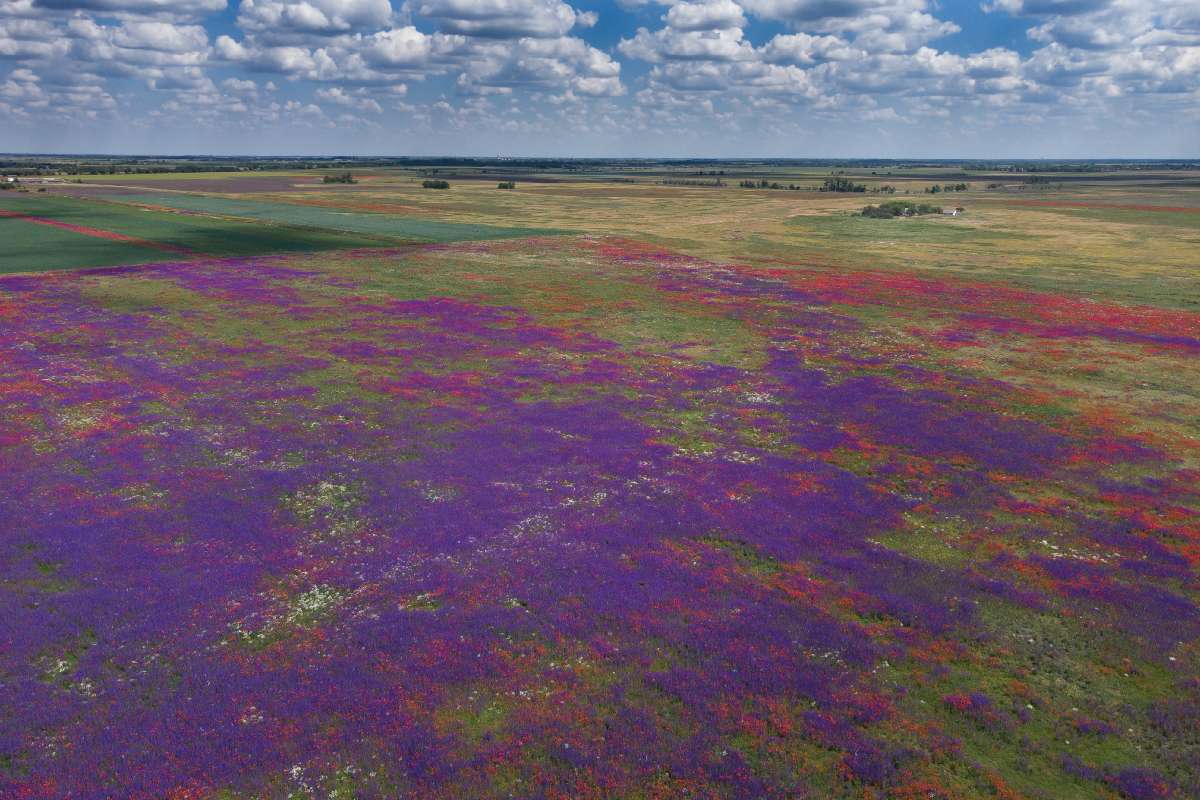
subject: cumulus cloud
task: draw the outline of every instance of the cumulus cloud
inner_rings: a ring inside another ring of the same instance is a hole
[[[763,59],[771,63],[807,65],[834,60],[845,60],[862,57],[862,51],[852,46],[845,39],[830,35],[812,35],[805,33],[775,35],[762,50]]]
[[[383,113],[383,107],[363,89],[348,91],[339,87],[330,88],[321,88],[316,91],[316,96],[322,101],[345,107],[376,114]]]
[[[996,2],[984,5],[984,10],[1002,10],[1011,14],[1022,15],[1066,15],[1087,13],[1110,7],[1115,0],[996,0]]]
[[[42,20],[16,18],[18,19],[0,20],[0,58],[16,60],[43,59],[61,58],[69,49],[69,42],[60,39],[57,28]]]
[[[399,113],[415,123],[473,129],[485,118],[511,134],[591,129],[683,132],[711,128],[735,133],[746,125],[777,126],[804,120],[852,119],[896,126],[924,118],[1044,120],[1055,114],[1119,115],[1131,109],[1194,120],[1200,105],[1200,4],[1190,0],[992,0],[983,7],[989,14],[1010,16],[1026,29],[1028,46],[962,49],[952,7],[929,0],[618,0],[601,33],[592,32],[600,17],[559,0],[240,0],[232,30],[213,16],[229,8],[228,0],[0,0],[0,111],[13,120],[46,119],[79,100],[101,117],[123,107],[125,116],[163,123],[172,115],[193,115],[200,125],[292,124],[370,128],[370,121]],[[621,62],[640,62],[631,86]],[[626,26],[611,46],[613,25]]]
[[[1029,21],[1028,36],[1038,46],[1026,57],[1009,48],[994,47],[967,54],[938,50],[937,40],[960,31],[957,23],[942,17],[937,6],[926,0],[739,0],[720,4],[729,13],[719,14],[715,0],[670,4],[659,29],[642,28],[618,44],[620,55],[652,64],[642,96],[679,99],[668,108],[705,108],[697,113],[711,115],[721,109],[773,109],[774,114],[787,114],[786,108],[804,108],[826,119],[848,114],[858,119],[898,123],[923,116],[948,117],[953,107],[1030,120],[1051,113],[1097,109],[1110,99],[1174,93],[1177,103],[1199,105],[1200,13],[1195,4],[1169,0],[1147,3],[1130,0],[999,0],[985,9],[991,13],[1013,14]],[[760,43],[749,40],[747,17],[782,23],[792,29]]]
[[[524,89],[550,92],[567,91],[586,96],[617,96],[625,92],[619,78],[620,65],[607,54],[574,37],[542,38],[528,37],[508,43],[482,43],[465,54],[459,88],[469,93],[495,89]]]
[[[410,66],[423,64],[429,61],[434,52],[435,38],[419,31],[412,25],[374,33],[364,41],[362,51],[364,57],[369,63],[384,67]]]
[[[677,30],[670,27],[653,32],[641,27],[632,39],[624,40],[617,46],[624,56],[654,63],[669,60],[718,61],[731,61],[753,57],[753,48],[744,38],[742,30],[738,27],[709,30]]]
[[[226,35],[222,35],[216,40],[214,49],[217,56],[225,61],[242,64],[255,71],[301,76],[317,72],[320,51],[316,54],[302,47],[290,46],[261,47],[237,41]]]
[[[115,46],[128,49],[145,50],[180,53],[202,51],[207,47],[208,39],[205,29],[198,25],[177,25],[165,22],[149,21],[133,21],[124,23],[113,32],[112,42]]]
[[[934,39],[957,32],[960,28],[957,24],[937,18],[930,11],[930,3],[925,0],[743,0],[744,7],[761,18],[789,23],[794,27],[805,32],[834,33],[854,36],[859,44],[870,49],[896,51],[907,50]]]
[[[177,17],[184,16],[195,17],[224,10],[227,4],[226,0],[33,0],[28,6],[35,9],[46,9],[62,11],[86,11],[113,14],[163,15]]]
[[[578,25],[589,27],[597,22],[594,14],[580,13],[561,0],[424,0],[418,7],[421,15],[435,21],[447,32],[481,37],[502,38],[532,37],[549,38],[562,36]]]
[[[180,67],[201,65],[208,59],[208,35],[203,27],[196,25],[181,25],[167,22],[127,20],[116,26],[105,26],[83,18],[73,18],[68,22],[67,35],[73,38],[70,54],[73,58],[104,68],[114,69],[123,68],[134,75],[142,68]]]
[[[1028,37],[1041,45],[1026,62],[1025,74],[1048,87],[1085,87],[1107,96],[1119,96],[1128,92],[1174,94],[1195,91],[1200,84],[1200,71],[1196,64],[1200,45],[1200,6],[1190,0],[1156,0],[1147,3],[1134,0],[999,0],[987,8],[992,12],[1003,12],[1031,20]]]
[[[675,31],[703,31],[707,30],[741,28],[747,21],[740,6],[732,0],[707,0],[702,2],[681,2],[672,6],[664,18],[668,26]]]
[[[238,24],[246,32],[278,38],[296,34],[307,35],[334,35],[359,30],[372,30],[388,25],[392,18],[392,9],[389,0],[242,0],[239,7]]]

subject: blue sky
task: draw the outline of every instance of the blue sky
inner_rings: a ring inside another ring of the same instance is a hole
[[[0,150],[167,153],[410,154],[691,156],[1078,157],[1192,157],[1200,155],[1200,4],[1194,0],[991,0],[983,3],[922,0],[359,0],[0,0]]]

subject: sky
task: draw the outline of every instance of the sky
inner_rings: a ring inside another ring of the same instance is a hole
[[[0,152],[298,155],[642,156],[646,157],[1153,158],[1200,156],[1200,0],[683,0],[0,0]]]

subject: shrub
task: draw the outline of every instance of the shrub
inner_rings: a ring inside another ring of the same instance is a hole
[[[896,215],[888,209],[873,205],[868,205],[862,209],[861,215],[865,217],[874,218],[884,218],[889,219]]]
[[[902,200],[893,200],[882,203],[877,206],[869,205],[862,209],[861,216],[879,219],[888,219],[901,216],[912,216],[928,214],[939,214],[943,211],[941,207],[928,204]]]
[[[428,189],[450,189],[450,184],[444,180],[426,180],[422,182],[422,187]]]
[[[516,188],[515,182],[509,181],[505,182],[499,182],[497,188],[500,189],[504,189],[511,190]]]

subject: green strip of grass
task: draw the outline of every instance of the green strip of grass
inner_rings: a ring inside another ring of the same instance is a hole
[[[799,216],[788,219],[785,224],[790,228],[803,229],[805,235],[813,238],[846,242],[877,243],[881,241],[929,244],[964,244],[981,245],[1028,237],[1010,232],[984,229],[963,218],[948,219],[939,214],[912,218],[872,219],[853,214],[835,214],[822,216]]]
[[[1185,211],[1153,211],[1137,209],[1102,207],[1091,208],[1042,206],[1037,208],[1038,211],[1057,213],[1078,219],[1127,225],[1166,227],[1172,227],[1196,231],[1200,231],[1200,213]],[[1164,235],[1159,231],[1155,231],[1155,235]]]
[[[202,213],[258,220],[266,222],[318,228],[377,236],[383,236],[417,242],[443,242],[513,238],[560,233],[556,230],[540,228],[508,227],[438,221],[380,213],[340,211],[326,208],[284,203],[276,203],[177,193],[120,196],[119,202],[142,203]]]
[[[0,209],[126,235],[211,256],[246,256],[275,253],[302,252],[393,245],[397,240],[336,232],[144,210],[136,207],[66,197],[15,195],[0,197]],[[19,272],[46,269],[65,269],[176,260],[187,256],[129,243],[122,243],[21,220],[8,220],[14,232],[10,245],[0,250],[0,272]]]
[[[107,240],[14,218],[0,218],[0,239],[4,244],[0,249],[0,274],[149,263],[177,259],[175,255],[156,249],[127,243]]]

